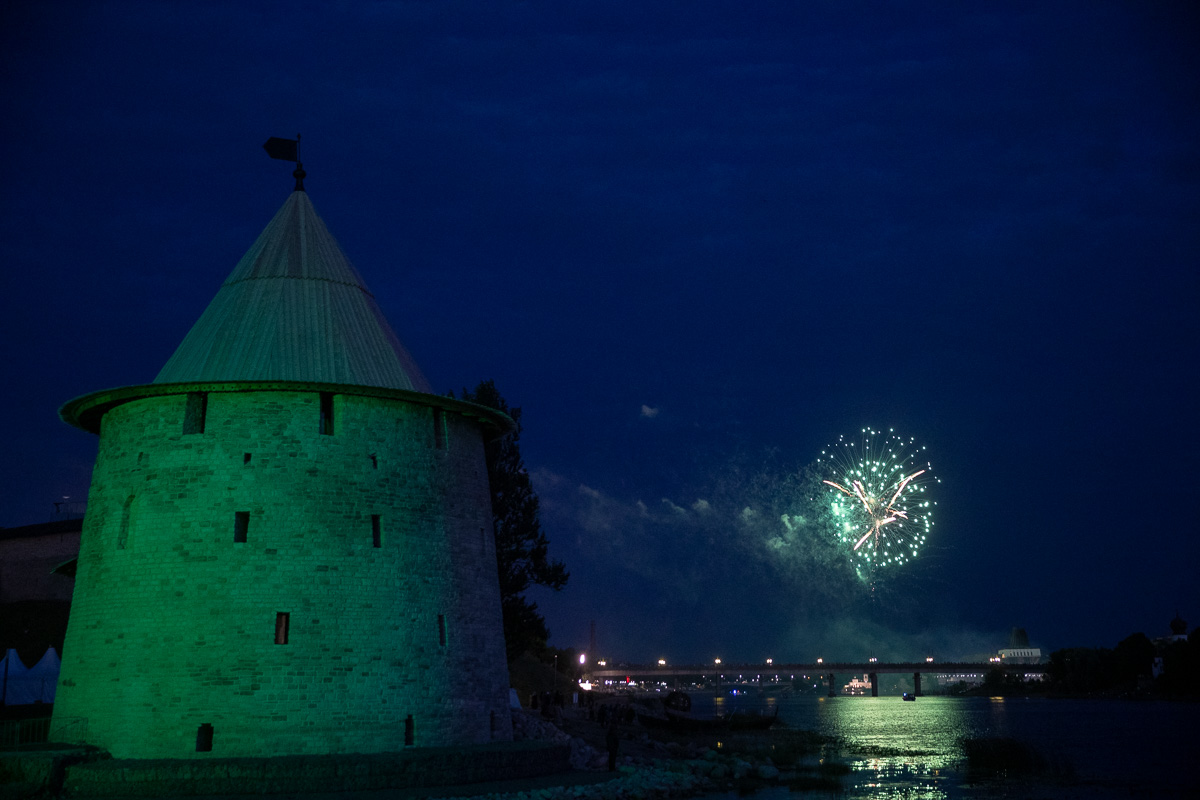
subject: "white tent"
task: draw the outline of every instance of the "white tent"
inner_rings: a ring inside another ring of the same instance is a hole
[[[39,662],[28,670],[26,679],[39,681],[40,685],[40,692],[33,702],[53,703],[61,665],[60,657],[54,648],[50,646]]]
[[[51,646],[33,668],[27,668],[19,657],[15,649],[9,649],[0,663],[0,701],[5,705],[24,705],[36,703],[53,703],[60,667],[60,659],[55,649]]]

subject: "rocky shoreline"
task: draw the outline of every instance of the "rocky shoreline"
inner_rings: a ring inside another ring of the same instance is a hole
[[[161,798],[185,795],[233,800],[269,792],[282,799],[356,796],[366,800],[417,800],[421,798],[487,798],[491,800],[661,800],[729,790],[747,791],[778,783],[813,788],[830,786],[828,774],[797,766],[801,760],[814,761],[813,746],[800,731],[763,732],[749,741],[663,734],[630,722],[619,725],[618,770],[608,772],[607,729],[580,709],[567,708],[548,720],[535,712],[513,709],[514,742],[460,751],[454,748],[331,757],[284,757],[261,759],[115,761],[98,750],[47,747],[44,751],[6,754],[0,767],[0,796]]]
[[[661,741],[636,725],[620,726],[619,768],[613,780],[583,786],[579,785],[514,792],[461,795],[492,800],[645,800],[649,798],[679,798],[726,790],[747,790],[794,779],[794,774],[784,774],[770,757],[720,752],[704,741]],[[550,741],[570,745],[572,769],[589,771],[607,770],[607,753],[604,747],[605,729],[578,710],[568,710],[551,721],[527,710],[513,710],[514,739]]]

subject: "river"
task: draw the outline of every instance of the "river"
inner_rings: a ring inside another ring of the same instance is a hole
[[[779,707],[779,717],[791,728],[814,731],[834,739],[823,756],[850,766],[839,792],[789,793],[785,786],[756,793],[757,800],[814,797],[956,800],[960,798],[1035,798],[1200,797],[1200,786],[1193,765],[1200,739],[1200,705],[1186,703],[1018,698],[921,697],[915,702],[904,702],[898,697],[822,697],[818,696],[719,698],[694,694],[695,710],[701,714],[713,709]],[[1012,738],[1032,749],[1045,765],[1039,769],[998,774],[968,773],[962,744],[963,739]]]

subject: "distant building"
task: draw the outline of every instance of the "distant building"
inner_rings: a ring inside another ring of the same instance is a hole
[[[1174,642],[1187,641],[1188,637],[1188,625],[1177,612],[1175,616],[1169,624],[1171,633],[1165,636],[1156,638],[1153,643],[1164,645]]]
[[[1013,627],[1010,634],[1009,649],[1028,649],[1030,645],[1027,633],[1025,629],[1020,627]]]
[[[1022,627],[1012,627],[1010,634],[1010,640],[1007,648],[1000,649],[997,654],[1001,662],[1009,664],[1040,664],[1042,658],[1040,649],[1031,647],[1027,631]]]
[[[1014,664],[1037,664],[1041,663],[1041,652],[1039,648],[1031,648],[1028,647],[1019,649],[1009,648],[1002,649],[998,651],[998,655],[1003,663]]]
[[[1177,612],[1169,624],[1170,634],[1153,638],[1152,642],[1159,654],[1154,658],[1151,673],[1153,678],[1157,678],[1163,673],[1164,667],[1163,651],[1175,643],[1186,642],[1188,638],[1188,625]]]
[[[977,672],[935,673],[929,676],[941,687],[947,687],[959,684],[965,684],[969,686],[976,686],[982,684],[986,675],[985,671]]]
[[[871,687],[869,674],[864,673],[861,679],[856,676],[851,679],[843,688],[843,694],[852,695],[864,695],[870,693]]]

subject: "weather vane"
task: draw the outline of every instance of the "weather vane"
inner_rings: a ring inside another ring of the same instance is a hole
[[[296,180],[294,191],[305,191],[303,181],[306,176],[300,157],[300,133],[295,140],[276,137],[271,137],[264,143],[263,148],[271,158],[296,162],[296,168],[293,173]]]

